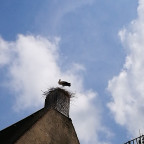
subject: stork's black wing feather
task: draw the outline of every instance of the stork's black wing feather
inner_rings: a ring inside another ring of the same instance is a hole
[[[71,83],[69,83],[65,81],[61,81],[62,85],[65,86],[71,86]]]

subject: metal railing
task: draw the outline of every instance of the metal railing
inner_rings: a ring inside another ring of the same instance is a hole
[[[123,144],[144,144],[144,135],[141,135],[141,136],[131,140]]]

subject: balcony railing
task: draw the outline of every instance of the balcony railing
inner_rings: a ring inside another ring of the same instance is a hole
[[[144,144],[144,135],[141,136],[136,138],[125,143],[123,144]]]

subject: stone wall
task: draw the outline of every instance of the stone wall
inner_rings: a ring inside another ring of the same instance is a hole
[[[72,123],[71,119],[65,116],[59,112],[55,110],[51,109],[52,110],[48,110],[46,114],[35,123],[24,135],[20,137],[20,139],[16,141],[16,144],[79,144],[79,142],[75,131]]]

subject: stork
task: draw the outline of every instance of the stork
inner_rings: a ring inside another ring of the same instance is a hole
[[[71,85],[72,84],[65,81],[61,81],[61,79],[59,79],[58,84],[64,86],[69,86],[70,88]]]

